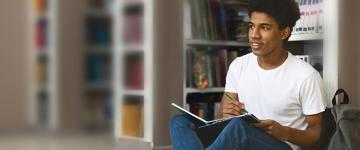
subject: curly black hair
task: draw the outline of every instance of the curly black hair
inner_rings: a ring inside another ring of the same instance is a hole
[[[264,13],[274,18],[275,20],[278,24],[280,29],[283,29],[287,27],[290,27],[291,31],[294,26],[295,26],[296,22],[300,17],[300,13],[298,3],[293,0],[250,0],[249,3],[248,14],[250,18],[253,12],[259,12]]]

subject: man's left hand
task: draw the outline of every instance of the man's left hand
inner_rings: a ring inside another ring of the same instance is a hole
[[[273,120],[262,120],[258,123],[252,124],[256,127],[261,129],[267,133],[268,134],[278,139],[283,140],[287,140],[288,138],[288,130],[289,128],[285,126],[280,125],[279,123]]]

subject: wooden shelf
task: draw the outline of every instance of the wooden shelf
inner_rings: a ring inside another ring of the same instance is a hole
[[[128,0],[123,2],[125,7],[130,7],[139,5],[143,5],[144,1],[143,3],[143,0]]]
[[[106,46],[89,46],[86,48],[86,52],[90,54],[109,54],[113,51],[110,50],[113,48]]]
[[[132,45],[128,45],[123,47],[122,49],[127,52],[140,52],[144,50],[144,46],[141,44],[134,44]]]
[[[38,51],[34,53],[34,56],[38,59],[43,59],[48,57],[49,55],[48,50],[46,49],[42,49],[44,50],[40,50],[40,52]]]
[[[144,96],[144,91],[142,90],[124,90],[124,95],[131,96]]]
[[[89,9],[87,10],[86,11],[86,15],[94,17],[109,17],[111,16],[111,12],[109,10],[99,9]]]
[[[106,91],[111,89],[111,84],[109,83],[87,83],[87,90],[92,91]]]
[[[197,40],[191,39],[187,39],[185,40],[186,44],[187,45],[191,45],[208,46],[226,46],[243,47],[249,47],[249,46],[248,42],[244,42],[230,41],[225,41],[209,40]]]
[[[289,39],[289,41],[305,41],[318,40],[322,40],[323,38],[323,34],[319,33],[315,33],[313,34],[299,34],[291,35]]]
[[[49,18],[49,13],[48,12],[44,12],[44,13],[36,15],[35,14],[36,20],[47,20],[45,19]]]
[[[123,135],[119,137],[118,140],[124,139],[129,140],[133,140],[143,142],[145,142],[145,139],[143,137],[139,137],[125,136]]]
[[[224,87],[216,87],[214,88],[199,89],[197,88],[187,88],[185,89],[187,94],[192,93],[213,93],[220,92],[224,92]]]

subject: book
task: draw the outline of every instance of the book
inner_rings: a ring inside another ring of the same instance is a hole
[[[193,65],[192,69],[193,75],[193,81],[195,85],[195,87],[202,89],[207,88],[208,86],[208,77],[206,69],[207,69],[206,64],[206,54],[204,51],[198,50],[195,48],[192,49],[193,58],[192,65]]]
[[[200,125],[199,128],[204,128],[212,126],[216,126],[218,124],[220,125],[221,123],[230,121],[231,120],[235,118],[240,118],[244,120],[245,122],[250,123],[255,123],[259,122],[259,119],[254,115],[250,113],[247,113],[242,115],[225,118],[218,119],[212,120],[206,120],[190,112],[179,106],[174,103],[170,104],[181,112],[185,114],[190,119]]]
[[[296,23],[296,24],[292,33],[293,35],[298,34],[307,34],[322,33],[323,16],[323,9],[322,0],[300,0],[298,1],[300,12],[300,18]]]
[[[133,104],[127,104],[123,106],[122,119],[123,124],[122,125],[122,129],[123,135],[137,137],[142,137],[143,131],[140,130],[144,130],[140,128],[143,127],[142,123],[142,119],[143,109],[141,105]]]
[[[46,10],[47,4],[47,0],[34,0],[34,4],[33,2],[35,13],[36,11],[37,15],[43,14]]]
[[[47,43],[47,22],[45,21],[38,21],[35,30],[35,38],[34,36],[35,41],[35,45],[38,50],[38,52],[44,52],[45,47],[46,49]]]
[[[143,97],[133,96],[125,96],[123,100],[123,104],[120,109],[122,118],[122,133],[124,136],[139,137],[143,137],[144,135],[144,108]]]
[[[98,18],[89,17],[86,21],[86,28],[87,44],[90,45],[97,46],[101,46],[103,47],[111,45],[111,34],[110,36],[111,30],[111,23],[110,18]]]
[[[142,55],[138,55],[130,56],[130,55],[125,59],[127,59],[125,63],[126,64],[125,69],[125,79],[124,77],[125,82],[125,86],[127,89],[138,90],[143,90],[144,88],[144,60]]]

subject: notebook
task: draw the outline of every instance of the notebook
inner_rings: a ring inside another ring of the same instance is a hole
[[[232,119],[236,118],[240,118],[246,122],[249,123],[258,123],[259,121],[259,119],[254,115],[250,113],[247,113],[242,115],[225,118],[217,119],[208,121],[202,118],[197,116],[183,108],[179,106],[174,103],[170,104],[181,112],[187,115],[191,120],[195,121],[200,124],[199,127],[200,128],[208,127],[211,126],[219,124],[223,125],[224,122],[227,122],[231,120]]]

